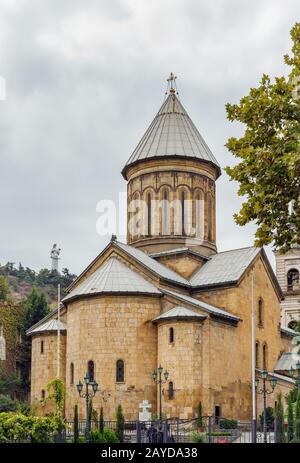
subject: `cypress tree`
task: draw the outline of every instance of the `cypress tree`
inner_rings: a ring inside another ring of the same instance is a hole
[[[116,420],[117,418],[116,431],[116,432],[119,442],[123,442],[124,440],[124,417],[121,405],[119,405],[117,409]]]
[[[285,438],[284,417],[284,413],[282,401],[282,395],[280,392],[277,396],[277,404],[275,408],[276,428],[276,443],[283,443],[285,442]]]
[[[200,400],[198,404],[198,409],[197,424],[198,428],[202,428],[203,426],[202,409],[202,404]]]
[[[77,403],[74,407],[74,434],[73,439],[74,443],[77,443],[79,440],[79,429],[78,412],[78,407]]]
[[[296,404],[295,415],[295,431],[294,435],[295,439],[300,440],[300,391],[298,391]]]
[[[294,420],[293,403],[290,396],[289,396],[288,401],[287,417],[288,421],[288,432],[287,437],[289,443],[293,438],[294,434]]]
[[[102,405],[100,409],[99,424],[99,432],[102,434],[104,431],[104,419],[103,412],[103,408]]]

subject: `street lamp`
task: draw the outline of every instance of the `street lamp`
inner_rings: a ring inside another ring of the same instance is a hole
[[[297,386],[299,392],[300,390],[300,362],[299,360],[296,364],[297,376]],[[295,370],[292,365],[290,369],[290,374],[293,378],[294,376]]]
[[[160,364],[156,371],[153,371],[152,376],[153,381],[157,384],[159,385],[159,415],[160,427],[162,427],[162,384],[166,382],[167,382],[169,375],[168,370],[163,372],[163,368]]]
[[[267,402],[266,404],[267,395],[273,393],[277,383],[277,379],[273,376],[271,376],[270,380],[271,390],[267,389],[266,384],[267,379],[268,377],[268,373],[266,369],[264,368],[261,372],[261,376],[263,383],[263,387],[259,390],[258,391],[259,380],[257,377],[255,380],[255,384],[256,392],[257,394],[261,394],[263,397],[263,405],[264,409],[263,416],[263,429],[264,437],[263,442],[267,444],[267,427],[266,414]]]
[[[89,411],[89,400],[95,396],[97,391],[98,391],[98,385],[96,381],[90,381],[90,377],[88,373],[87,373],[83,380],[85,385],[85,392],[83,392],[83,384],[80,380],[76,387],[80,397],[86,399],[86,427],[85,431],[86,437],[86,442],[89,442],[90,438],[90,432]],[[92,391],[89,391],[89,387],[91,387]]]

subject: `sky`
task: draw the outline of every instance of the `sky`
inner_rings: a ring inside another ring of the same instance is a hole
[[[53,243],[58,243],[62,250],[60,265],[77,274],[100,252],[111,237],[97,235],[96,225],[99,214],[96,210],[97,203],[105,198],[118,202],[119,192],[126,192],[126,183],[119,173],[163,102],[167,77],[172,70],[178,77],[177,84],[181,101],[222,167],[237,162],[224,146],[228,138],[242,133],[242,127],[226,120],[225,104],[238,102],[252,87],[257,86],[263,73],[275,76],[286,74],[288,70],[283,61],[283,55],[289,52],[291,44],[289,30],[300,17],[300,0],[254,0],[247,2],[236,0],[151,0],[0,0],[0,75],[7,85],[0,106],[0,263],[13,262],[36,269],[50,267],[50,251]],[[237,186],[224,172],[217,184],[217,242],[219,251],[252,245],[256,226],[252,224],[242,228],[236,225],[232,216],[239,210],[242,199],[237,196]],[[268,248],[268,254],[274,264],[272,253]]]

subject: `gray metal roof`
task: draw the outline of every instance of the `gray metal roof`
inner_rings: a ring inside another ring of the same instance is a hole
[[[260,253],[261,249],[254,247],[250,247],[246,248],[238,249],[218,253],[211,256],[209,261],[198,270],[192,277],[190,281],[193,287],[214,285],[237,282],[240,279],[244,272],[249,266],[255,257]]]
[[[116,257],[111,256],[104,264],[66,296],[63,300],[64,303],[75,297],[106,292],[129,292],[159,294],[161,294],[159,290],[151,283],[146,280],[138,273],[134,271]]]
[[[219,165],[208,146],[202,137],[181,103],[174,93],[170,93],[162,105],[156,116],[137,146],[126,164],[125,168],[131,164],[138,161],[156,157],[176,156],[180,156],[196,158],[213,163],[220,171]]]
[[[172,249],[154,253],[150,253],[149,256],[153,258],[156,258],[166,256],[181,254],[187,253],[193,255],[202,259],[206,260],[206,261],[210,259],[210,257],[204,255],[196,251],[191,248],[185,247],[180,248]]]
[[[286,327],[281,327],[280,329],[282,333],[283,333],[287,335],[292,337],[296,336],[300,336],[300,333],[290,328]]]
[[[206,318],[205,316],[187,308],[181,306],[177,306],[161,314],[152,320],[152,322],[162,321],[167,320],[171,318],[187,319],[189,318],[202,320]]]
[[[226,318],[236,322],[240,321],[240,318],[237,317],[224,310],[211,305],[207,303],[189,296],[181,294],[171,291],[160,288],[160,291],[165,294],[168,295],[175,297],[178,301],[185,302],[201,309],[211,314],[222,317],[222,318]]]
[[[35,328],[30,328],[27,332],[27,334],[33,334],[50,331],[57,331],[59,327],[60,331],[66,331],[67,328],[65,323],[56,319],[51,319],[51,320],[44,322],[46,323],[41,324]]]
[[[291,352],[287,352],[282,354],[277,363],[274,370],[277,371],[289,371],[292,366],[295,370],[296,368],[296,364],[300,359],[300,355],[296,352],[298,351],[293,351]]]
[[[190,282],[172,270],[150,257],[144,252],[136,248],[117,241],[113,242],[128,254],[159,276],[161,277],[179,284],[184,284],[182,285],[190,286]]]

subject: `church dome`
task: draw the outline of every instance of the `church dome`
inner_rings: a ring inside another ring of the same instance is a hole
[[[217,169],[217,177],[222,173],[219,165],[213,154],[186,111],[179,99],[174,88],[171,88],[169,93],[154,119],[147,130],[130,157],[122,171],[123,176],[127,181],[127,173],[128,167],[141,161],[157,158],[175,157],[197,159],[211,164]]]

